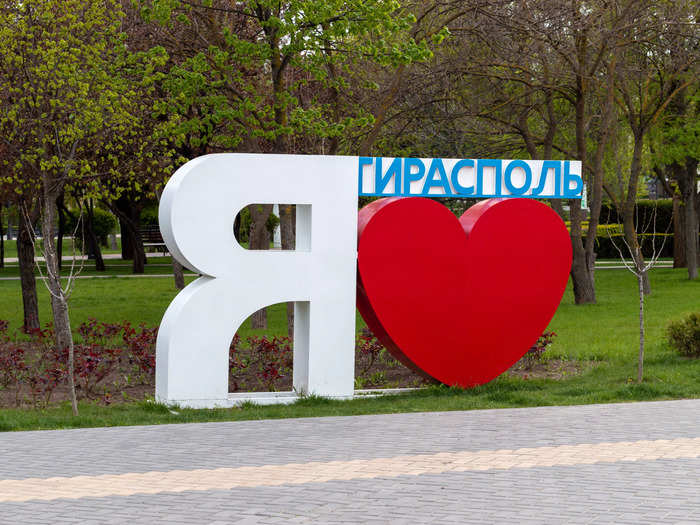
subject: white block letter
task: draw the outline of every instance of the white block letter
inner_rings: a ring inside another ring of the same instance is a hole
[[[228,402],[228,356],[231,339],[242,322],[260,308],[279,302],[296,301],[293,384],[296,391],[331,397],[345,397],[353,394],[354,361],[357,207],[357,157],[235,154],[217,154],[200,157],[187,163],[174,174],[164,189],[159,210],[160,227],[171,254],[186,267],[203,275],[178,294],[166,311],[158,335],[156,357],[156,397],[159,401],[195,407],[227,406]],[[296,251],[247,251],[234,239],[233,224],[236,214],[247,205],[256,203],[297,203]]]

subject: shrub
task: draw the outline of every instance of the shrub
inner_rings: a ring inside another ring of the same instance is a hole
[[[140,222],[141,226],[158,226],[158,204],[146,206],[141,212],[140,215]]]
[[[250,336],[246,339],[247,345],[242,344],[240,336],[236,333],[230,346],[229,353],[229,365],[230,383],[235,391],[249,389],[252,385],[247,382],[252,376],[257,383],[267,391],[278,391],[282,382],[290,381],[292,377],[293,354],[291,338],[287,337]]]
[[[74,367],[77,394],[79,398],[96,399],[101,396],[108,403],[114,391],[124,394],[127,387],[152,383],[155,373],[155,344],[158,328],[148,328],[142,325],[136,329],[126,322],[114,324],[104,323],[91,319],[78,327],[75,344]],[[17,407],[27,402],[37,408],[48,406],[56,389],[65,391],[67,387],[67,370],[68,350],[55,347],[53,329],[50,324],[44,329],[31,330],[20,336],[8,334],[6,321],[0,321],[0,390],[10,391]]]
[[[670,323],[667,328],[667,338],[670,346],[680,354],[687,357],[700,357],[700,312],[696,312],[690,314],[684,318]]]
[[[673,234],[638,234],[638,240],[640,244],[642,253],[645,257],[651,257],[656,254],[662,257],[672,257],[674,241]],[[620,249],[625,256],[629,258],[629,252],[625,244],[624,237],[622,234],[614,233],[609,234],[600,234],[596,237],[595,246],[595,250],[599,259],[620,259]]]
[[[100,245],[107,246],[107,237],[117,228],[117,220],[111,213],[100,208],[95,207],[93,210],[93,225],[94,231]],[[80,229],[76,230],[76,222],[79,216],[76,211],[74,215],[70,215],[66,217],[66,235],[72,235],[76,231],[76,241],[79,246],[84,235]]]
[[[373,366],[377,358],[380,354],[384,347],[369,329],[364,328],[358,335],[356,339],[356,359],[363,364],[359,372],[359,376],[365,376]]]
[[[247,339],[250,346],[251,354],[255,359],[251,362],[255,367],[255,371],[256,377],[259,382],[267,391],[275,391],[275,382],[287,376],[291,376],[293,360],[293,354],[290,337],[276,337],[270,339],[265,336],[260,337],[252,336]]]
[[[239,239],[237,240],[241,243],[247,243],[249,240],[250,227],[252,221],[249,209],[247,207],[241,210],[240,215],[241,220],[240,225]],[[271,213],[266,222],[266,228],[272,240],[275,230],[280,223],[279,217],[273,213]]]
[[[138,382],[146,384],[155,374],[155,348],[157,337],[158,327],[148,328],[143,324],[139,325],[138,329],[133,328],[128,322],[124,322],[121,326],[123,343],[126,345],[125,351],[128,356],[128,361]]]
[[[0,389],[15,389],[14,402],[19,407],[21,396],[20,398],[21,389],[18,387],[25,382],[28,366],[26,362],[24,349],[18,345],[8,342],[4,342],[0,347]]]
[[[543,354],[549,347],[557,333],[550,331],[542,334],[531,348],[526,353],[523,357],[522,360],[523,367],[528,370],[532,368],[537,363],[542,360]]]

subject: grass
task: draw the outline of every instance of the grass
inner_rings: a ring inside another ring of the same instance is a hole
[[[81,268],[81,261],[76,261],[75,266],[79,271],[78,275],[86,277],[125,276],[133,275],[131,261],[123,261],[120,259],[105,259],[104,261],[106,270],[102,272],[95,271],[95,262],[91,260],[84,261]],[[165,257],[161,256],[151,256],[147,258],[148,263],[145,266],[145,274],[172,274],[172,258],[169,256]],[[19,270],[18,263],[6,263],[4,268],[0,268],[0,277],[19,277]],[[62,275],[68,276],[71,266],[71,261],[63,261]],[[43,265],[41,272],[35,267],[35,275],[45,274]],[[186,270],[186,274],[193,275]]]
[[[258,406],[250,404],[241,408],[201,410],[170,408],[160,404],[145,402],[108,406],[80,403],[80,416],[74,418],[67,404],[42,410],[26,410],[10,409],[0,410],[0,431],[31,430],[92,427],[267,419],[438,411],[505,408],[660,400],[700,396],[700,367],[698,362],[689,365],[690,369],[682,374],[688,381],[679,382],[655,380],[641,385],[624,381],[612,367],[599,367],[589,374],[565,381],[539,380],[524,380],[515,378],[501,377],[486,385],[469,390],[441,387],[431,387],[405,394],[341,401],[318,398],[304,399],[291,405]],[[653,375],[658,376],[661,369],[650,362]],[[685,367],[689,363],[676,363]]]
[[[549,328],[558,334],[548,354],[553,358],[598,362],[581,375],[559,381],[548,379],[525,379],[503,376],[482,387],[469,390],[434,387],[399,396],[341,401],[310,398],[293,405],[210,410],[171,409],[154,403],[135,402],[107,407],[85,403],[81,405],[81,415],[74,419],[66,405],[51,407],[42,411],[0,409],[0,430],[15,430],[255,419],[445,410],[454,410],[635,401],[700,397],[700,361],[682,358],[672,353],[665,343],[664,330],[668,322],[700,308],[700,282],[686,280],[686,270],[665,268],[651,271],[652,295],[647,298],[647,339],[644,383],[635,384],[638,341],[636,279],[625,270],[602,270],[596,273],[598,305],[574,306],[571,290],[567,292]],[[156,325],[176,292],[172,279],[164,278],[80,280],[70,304],[73,326],[91,317],[104,321],[127,321]],[[9,319],[16,328],[21,321],[21,302],[18,281],[1,281],[0,286],[0,319]],[[269,308],[270,328],[264,333],[281,334],[286,332],[284,304]],[[40,287],[41,317],[45,322],[49,319],[47,292]],[[244,337],[252,332],[247,321],[239,332]]]
[[[17,258],[17,244],[16,240],[4,240],[4,258]],[[63,238],[63,255],[69,255],[73,253],[73,244],[72,240],[68,238]],[[113,250],[103,246],[102,249],[102,254],[115,253],[121,253],[121,239],[117,236],[117,249]],[[41,244],[41,239],[39,239],[37,243]]]

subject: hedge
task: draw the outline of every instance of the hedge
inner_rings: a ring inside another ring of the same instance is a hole
[[[672,199],[667,199],[649,200],[647,199],[638,201],[635,207],[635,213],[637,229],[637,233],[651,233],[655,231],[658,233],[673,232],[673,208]],[[600,224],[618,224],[622,222],[621,218],[616,208],[611,204],[603,204],[601,209],[600,218]],[[656,216],[655,225],[651,222],[654,215],[656,211]]]
[[[654,246],[657,251],[661,250],[661,257],[672,258],[673,256],[674,234],[656,234],[655,239],[653,234],[640,234],[638,236],[642,249],[642,254],[647,258],[653,256]],[[596,241],[596,252],[598,258],[609,259],[617,259],[621,256],[615,246],[616,245],[621,249],[625,257],[630,257],[629,251],[624,242],[624,237],[620,234],[608,236],[597,236]]]
[[[111,213],[100,208],[95,207],[93,210],[93,225],[94,231],[99,243],[103,246],[107,246],[107,236],[115,230],[118,224],[116,218]],[[66,218],[65,234],[72,235],[76,228],[77,215],[72,216],[68,215]],[[83,236],[79,231],[77,240]]]

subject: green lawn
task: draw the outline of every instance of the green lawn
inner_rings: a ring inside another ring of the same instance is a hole
[[[95,271],[95,264],[93,260],[75,261],[75,268],[79,271],[78,275],[87,276],[132,275],[132,262],[119,259],[104,259],[106,270],[102,272]],[[151,256],[147,258],[148,263],[145,266],[145,274],[172,274],[172,261],[171,257]],[[18,263],[6,263],[5,267],[0,269],[0,277],[19,277],[19,271]],[[63,260],[62,274],[68,276],[71,266],[71,261]],[[35,266],[35,275],[40,276],[40,271]],[[45,273],[43,265],[42,266],[42,272]]]
[[[319,398],[303,399],[291,405],[257,406],[250,404],[239,408],[204,410],[173,408],[150,402],[104,406],[94,404],[80,403],[80,416],[73,417],[68,404],[43,410],[26,410],[8,409],[0,410],[0,431],[5,431],[178,423],[251,420],[260,419],[356,415],[370,414],[505,408],[639,401],[700,397],[700,367],[697,362],[689,365],[689,369],[681,374],[695,380],[678,383],[655,380],[640,385],[623,381],[619,375],[609,370],[591,377],[584,376],[560,382],[548,380],[527,380],[501,377],[484,386],[466,390],[443,387],[430,387],[414,392],[397,395],[355,399],[350,401],[336,401]],[[685,366],[689,363],[676,363],[676,366]]]
[[[5,258],[17,258],[17,245],[16,240],[4,240],[4,254]],[[69,255],[73,253],[73,244],[71,239],[63,238],[63,252],[64,256]],[[113,250],[108,248],[102,247],[102,254],[113,253],[120,253],[121,240],[118,236],[117,241],[118,250]],[[39,244],[42,242],[39,238]]]
[[[594,359],[627,363],[636,354],[638,337],[638,303],[635,278],[624,269],[600,270],[596,274],[598,304],[578,306],[573,304],[573,295],[569,287],[557,312],[549,327],[558,334],[551,350],[552,355],[578,359]],[[133,323],[158,324],[165,310],[177,291],[171,278],[113,278],[102,279],[82,279],[77,281],[71,301],[71,316],[74,327],[91,317],[108,322],[127,320]],[[686,278],[686,270],[654,269],[651,274],[652,294],[646,301],[648,349],[651,355],[663,348],[663,330],[668,321],[700,308],[700,281],[689,282]],[[12,326],[18,326],[23,316],[19,281],[0,281],[0,319],[10,320]],[[284,305],[277,305],[269,309],[271,335],[282,334],[286,331]],[[152,257],[146,267],[148,273],[171,274],[170,258]],[[41,321],[46,322],[50,320],[48,293],[39,280],[38,284]],[[131,275],[129,262],[116,261],[108,266],[108,273]],[[0,269],[0,277],[16,274],[16,268]],[[87,276],[99,274],[91,269],[87,269],[81,274]],[[189,283],[195,276],[185,278]]]
[[[644,384],[635,384],[638,342],[636,279],[625,270],[601,270],[596,273],[598,305],[575,306],[569,288],[549,328],[558,334],[549,352],[551,357],[600,362],[581,375],[558,381],[549,379],[523,379],[503,376],[485,386],[467,391],[444,388],[431,388],[415,393],[376,399],[359,399],[345,402],[311,399],[289,406],[262,407],[248,406],[238,409],[205,411],[179,410],[173,413],[163,406],[144,403],[105,407],[83,403],[80,418],[73,419],[65,405],[41,411],[0,410],[0,428],[5,430],[226,420],[397,412],[573,404],[695,397],[700,397],[700,361],[681,358],[670,352],[664,340],[664,329],[669,320],[700,309],[700,281],[688,282],[685,270],[656,269],[651,272],[652,294],[647,300],[647,353]],[[171,278],[123,278],[79,280],[72,301],[72,319],[74,326],[90,317],[105,321],[129,320],[133,323],[157,324],[176,291]],[[8,319],[16,328],[21,320],[21,302],[18,281],[1,281],[0,286],[0,319]],[[283,334],[286,330],[284,305],[270,307],[270,334]],[[41,287],[40,296],[42,321],[49,321],[47,292]],[[251,332],[246,323],[241,330],[243,337]]]

